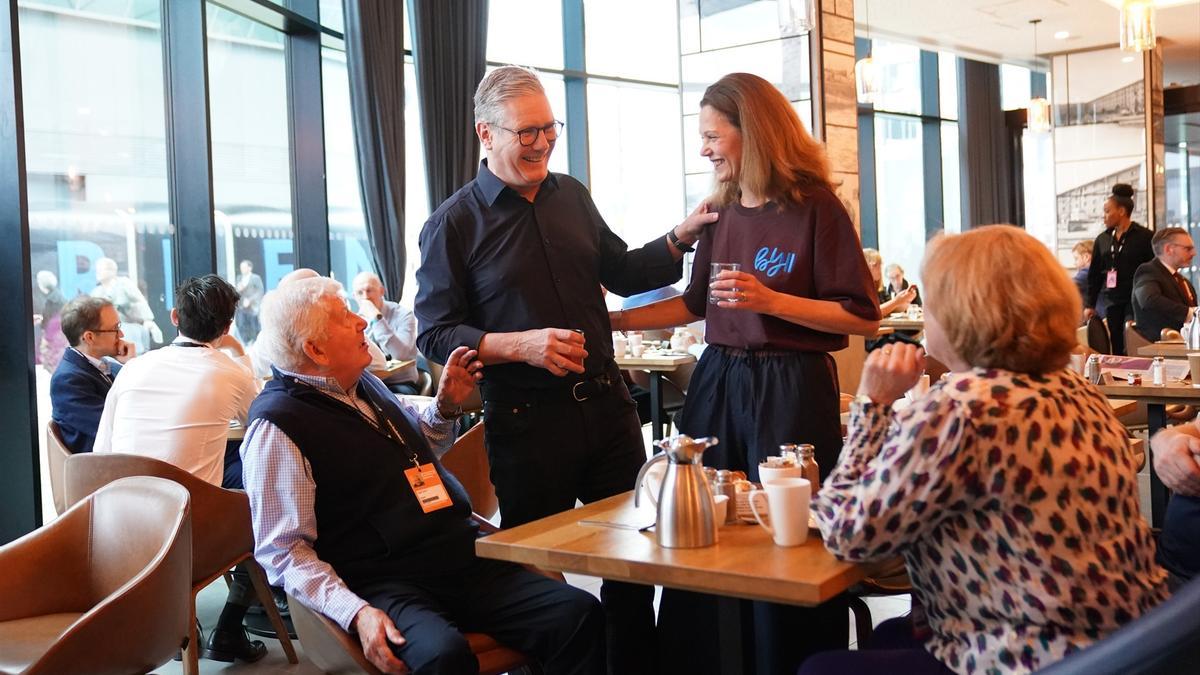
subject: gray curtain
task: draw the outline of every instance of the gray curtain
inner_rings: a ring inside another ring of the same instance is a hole
[[[999,70],[997,65],[962,58],[959,73],[960,108],[959,112],[961,205],[963,229],[995,223],[1015,223],[1017,214],[1013,213],[1013,178],[1012,149],[1001,104]]]
[[[488,0],[409,0],[413,48],[424,140],[425,163],[431,211],[476,175],[479,158],[479,144],[474,131],[473,94],[485,71],[486,57]]]
[[[370,247],[377,270],[391,297],[398,298],[402,296],[406,258],[404,235],[405,176],[404,171],[404,106],[403,3],[395,0],[346,0],[345,5],[345,35],[355,146],[360,170],[359,177]]]

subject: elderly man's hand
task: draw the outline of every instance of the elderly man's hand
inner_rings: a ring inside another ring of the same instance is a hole
[[[459,407],[475,389],[476,383],[482,376],[482,362],[477,359],[478,352],[461,345],[451,353],[443,370],[438,384],[436,401],[439,412],[452,411]],[[443,413],[443,417],[450,416]]]
[[[382,672],[394,675],[407,675],[410,671],[406,664],[395,656],[389,643],[401,646],[405,644],[406,640],[385,612],[368,605],[359,610],[354,619],[354,629],[358,634],[365,657]]]
[[[868,355],[864,365],[858,393],[868,395],[875,403],[890,404],[902,396],[916,384],[925,370],[925,354],[923,349],[915,345],[900,343],[893,343],[875,350]]]
[[[585,340],[583,335],[568,329],[548,328],[525,331],[519,334],[519,348],[520,360],[528,364],[545,369],[557,376],[563,376],[570,372],[582,374],[585,370],[583,365],[588,353],[584,346]]]
[[[1200,497],[1200,467],[1195,458],[1200,452],[1200,438],[1190,434],[1179,428],[1168,428],[1157,432],[1151,440],[1151,445],[1154,469],[1167,487],[1176,492],[1191,497]],[[1187,431],[1197,431],[1194,426]]]

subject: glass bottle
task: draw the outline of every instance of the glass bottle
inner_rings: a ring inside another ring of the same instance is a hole
[[[811,484],[811,494],[815,495],[820,486],[820,480],[819,467],[815,455],[815,447],[810,444],[799,444],[797,448],[798,461],[803,471],[803,475]]]

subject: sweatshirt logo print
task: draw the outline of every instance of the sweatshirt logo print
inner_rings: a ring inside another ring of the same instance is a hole
[[[757,271],[765,272],[768,277],[773,277],[781,271],[791,274],[797,254],[780,250],[776,248],[764,246],[756,252],[754,267]]]

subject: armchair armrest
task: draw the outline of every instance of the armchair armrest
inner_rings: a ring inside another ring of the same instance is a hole
[[[0,621],[64,612],[85,611],[93,602],[87,567],[88,562],[87,535],[91,525],[91,502],[71,509],[50,524],[0,548],[0,594]]]

